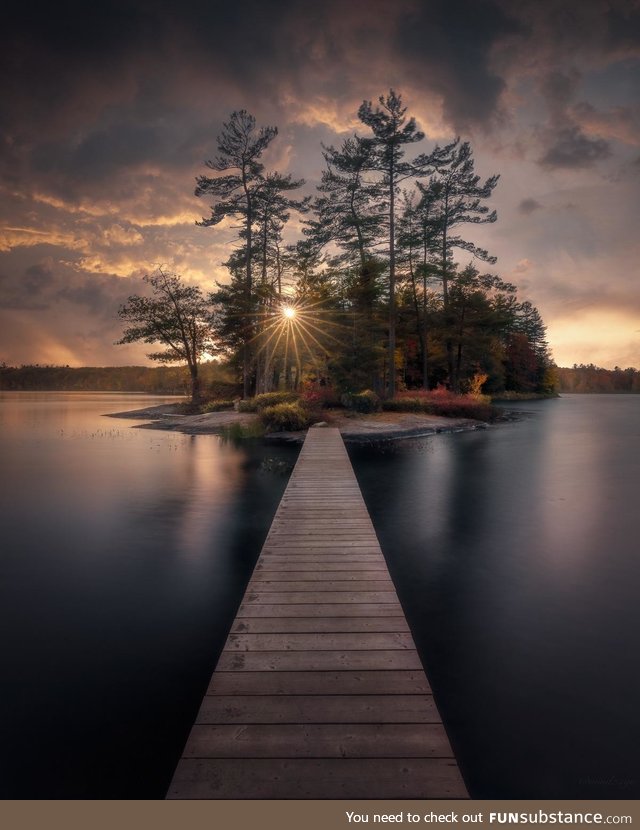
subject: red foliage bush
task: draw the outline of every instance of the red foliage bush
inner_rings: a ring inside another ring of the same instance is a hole
[[[438,387],[437,389],[428,391],[423,389],[407,390],[398,393],[393,400],[384,401],[383,408],[388,411],[420,411],[430,414],[452,417],[470,418],[483,421],[490,421],[495,415],[496,411],[487,400],[471,395],[458,395],[443,387]]]
[[[299,400],[301,405],[310,410],[317,410],[330,407],[335,407],[340,405],[339,397],[332,386],[309,386],[304,388]]]

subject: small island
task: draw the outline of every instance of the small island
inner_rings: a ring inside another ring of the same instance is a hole
[[[205,163],[212,175],[198,175],[195,196],[207,198],[211,213],[196,224],[213,229],[232,217],[238,224],[237,244],[224,264],[229,278],[210,292],[161,266],[144,277],[145,292],[131,296],[118,312],[125,325],[121,345],[142,342],[160,347],[147,357],[163,364],[184,363],[189,374],[191,399],[188,410],[156,419],[155,426],[193,432],[233,430],[238,434],[299,433],[316,423],[332,423],[348,438],[402,436],[478,426],[498,417],[490,402],[492,394],[548,396],[555,394],[556,376],[541,315],[530,301],[518,299],[516,286],[477,266],[494,264],[497,258],[463,235],[465,227],[496,222],[497,214],[487,203],[498,183],[498,174],[483,180],[476,174],[471,144],[458,138],[409,158],[406,151],[425,137],[393,88],[376,103],[364,101],[356,114],[365,132],[346,138],[340,147],[322,147],[325,167],[315,196],[294,197],[306,182],[275,170],[267,171],[262,157],[278,132],[275,127],[260,127],[245,109],[233,112],[217,138],[217,156]],[[216,384],[203,385],[202,365],[210,362],[219,370]]]

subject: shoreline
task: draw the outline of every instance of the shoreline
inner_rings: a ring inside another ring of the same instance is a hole
[[[362,444],[422,437],[437,434],[485,430],[493,426],[485,422],[464,418],[455,418],[417,413],[385,412],[368,414],[344,413],[333,410],[327,413],[327,421],[322,421],[309,428],[335,427],[339,429],[345,443]],[[177,412],[180,404],[167,404],[123,412],[106,413],[106,417],[119,418],[146,422],[135,424],[135,428],[180,432],[184,434],[222,434],[233,425],[248,427],[258,423],[259,416],[255,413],[241,413],[232,411],[187,415]],[[271,442],[303,443],[307,430],[302,431],[266,433],[264,439]],[[513,420],[512,413],[505,413],[505,420]]]

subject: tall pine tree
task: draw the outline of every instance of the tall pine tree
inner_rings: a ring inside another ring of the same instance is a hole
[[[245,110],[233,112],[218,138],[218,154],[214,159],[205,162],[206,166],[220,175],[213,177],[201,175],[197,177],[196,196],[211,196],[216,200],[211,208],[211,216],[196,224],[207,227],[216,225],[229,216],[241,217],[242,223],[242,237],[244,241],[244,284],[243,289],[245,313],[250,314],[253,290],[252,260],[253,246],[253,228],[256,217],[256,203],[257,195],[264,182],[264,166],[260,160],[262,154],[277,134],[277,127],[257,128],[255,118]],[[251,358],[250,340],[252,336],[249,326],[242,342],[243,362],[243,393],[246,398],[250,392]]]
[[[405,145],[421,141],[425,135],[418,129],[414,117],[407,119],[407,108],[403,107],[401,97],[392,88],[388,95],[378,97],[379,106],[374,108],[371,101],[364,101],[357,112],[360,120],[371,129],[373,136],[371,140],[373,150],[369,167],[382,175],[381,186],[385,193],[387,201],[386,214],[388,237],[389,273],[389,323],[388,356],[389,368],[388,393],[391,398],[395,393],[396,311],[396,202],[400,184],[407,178],[424,175],[429,161],[428,157],[423,155],[410,162],[405,160]]]

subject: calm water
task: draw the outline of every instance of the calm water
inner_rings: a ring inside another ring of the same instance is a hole
[[[386,453],[355,452],[351,454],[379,536],[471,793],[477,797],[632,798],[640,796],[640,566],[638,486],[640,482],[640,396],[565,396],[557,400],[527,403],[518,408],[529,413],[523,420],[481,432],[437,436],[429,441],[401,444]]]
[[[0,393],[0,492],[2,496],[2,553],[0,557],[0,611],[2,691],[0,750],[0,797],[162,798],[287,480],[281,469],[295,462],[295,449],[256,446],[240,451],[212,436],[190,436],[131,428],[132,422],[100,415],[162,402],[145,396],[19,393]]]
[[[17,393],[0,393],[0,436],[3,552],[0,558],[0,628],[2,632],[1,797],[162,798],[189,729],[296,456],[295,448],[250,444],[240,450],[215,438],[132,429],[129,421],[101,418],[102,414],[160,402],[143,396]],[[640,479],[640,397],[566,396],[559,400],[527,404],[521,421],[479,432],[438,436],[375,450],[355,448],[351,457],[471,792],[476,797],[579,797],[634,798],[639,796],[640,625],[637,486]]]

